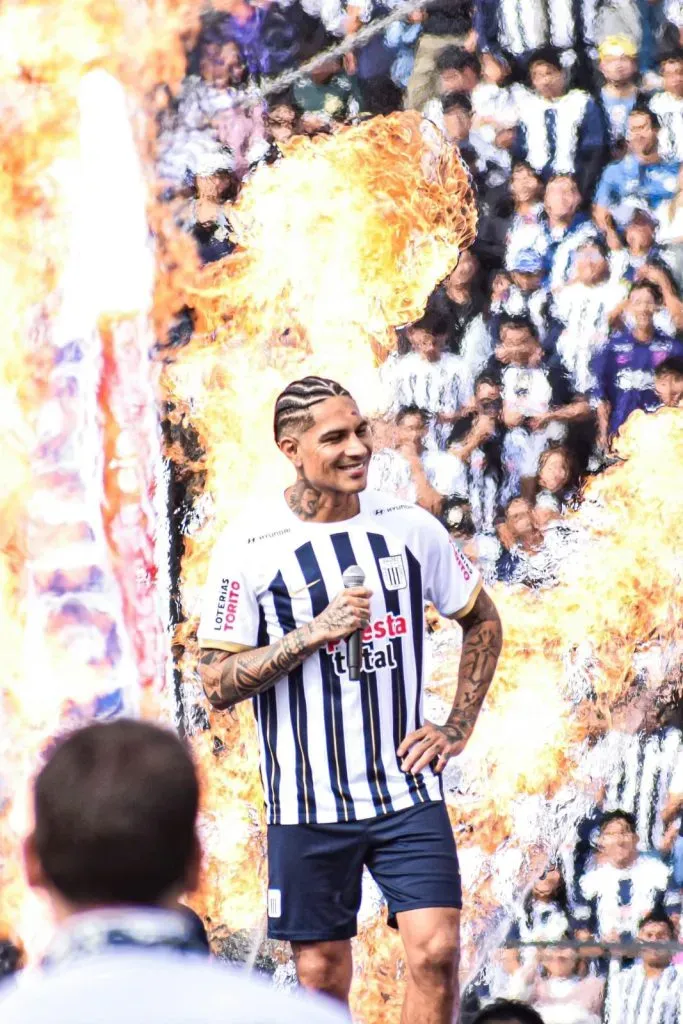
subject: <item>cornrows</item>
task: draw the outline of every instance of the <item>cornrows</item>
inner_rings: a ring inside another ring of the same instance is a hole
[[[302,379],[291,382],[280,394],[276,400],[274,414],[274,433],[276,442],[280,440],[286,427],[298,431],[308,429],[313,421],[310,411],[311,407],[331,397],[351,397],[348,391],[340,384],[332,380],[316,376],[308,376]]]

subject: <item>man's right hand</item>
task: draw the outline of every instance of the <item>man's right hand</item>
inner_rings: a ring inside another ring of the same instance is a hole
[[[364,630],[370,622],[370,600],[373,592],[364,587],[343,589],[324,611],[313,620],[312,625],[324,643],[333,642],[344,639],[358,630]]]

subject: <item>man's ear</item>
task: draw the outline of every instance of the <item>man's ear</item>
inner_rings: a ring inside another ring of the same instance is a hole
[[[23,842],[23,853],[24,867],[28,883],[33,888],[47,888],[47,881],[36,849],[35,840],[35,835],[32,831]]]
[[[297,469],[301,468],[302,462],[299,438],[294,436],[286,435],[278,441],[278,446],[282,452]]]

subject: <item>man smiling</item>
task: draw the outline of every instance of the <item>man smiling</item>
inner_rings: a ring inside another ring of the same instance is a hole
[[[457,999],[457,961],[461,897],[457,855],[438,777],[449,760],[465,748],[492,678],[501,646],[500,619],[475,570],[448,537],[444,528],[424,510],[389,495],[365,491],[372,444],[370,429],[350,394],[339,384],[318,376],[291,383],[275,401],[274,440],[297,472],[295,483],[269,504],[265,520],[251,516],[229,528],[219,540],[213,556],[198,635],[203,654],[200,669],[207,697],[218,710],[253,697],[259,729],[262,776],[267,804],[269,879],[268,902],[269,936],[291,941],[301,984],[347,1001],[352,973],[350,938],[355,935],[363,867],[367,865],[388,901],[389,923],[401,932],[409,971],[403,1024],[451,1024]],[[462,624],[463,646],[455,701],[443,726],[424,721],[422,710],[424,601]],[[345,639],[362,630],[362,670],[359,682],[348,679]],[[364,570],[366,586],[343,590],[342,573],[355,563]],[[233,594],[230,618],[224,611]]]

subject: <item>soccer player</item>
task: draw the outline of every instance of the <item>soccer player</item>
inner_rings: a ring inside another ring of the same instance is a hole
[[[292,942],[300,983],[347,1002],[352,973],[350,938],[355,935],[363,866],[367,866],[388,900],[389,923],[400,930],[409,970],[403,1024],[449,1024],[457,1011],[457,970],[461,892],[457,857],[439,777],[450,758],[462,752],[472,732],[494,672],[502,641],[499,617],[474,568],[451,541],[442,525],[425,511],[389,495],[365,491],[372,443],[369,427],[349,393],[340,384],[315,376],[291,383],[275,401],[274,432],[277,445],[296,470],[296,482],[270,503],[260,519],[250,514],[220,537],[213,555],[198,634],[203,653],[200,669],[207,698],[220,710],[252,697],[259,726],[261,769],[267,806],[269,878],[268,904],[269,936]],[[426,600],[463,626],[463,645],[454,704],[443,726],[424,720],[422,709],[424,628],[423,611]],[[345,640],[362,629],[362,669],[360,681],[349,680]],[[343,590],[342,572],[356,563],[365,571],[365,586]]]

